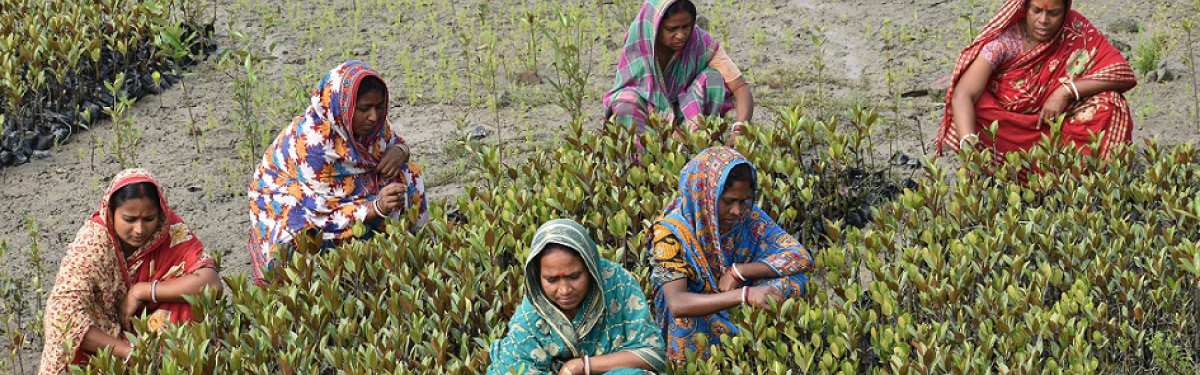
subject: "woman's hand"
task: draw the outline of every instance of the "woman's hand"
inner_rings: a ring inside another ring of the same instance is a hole
[[[379,164],[376,166],[375,171],[388,178],[393,179],[400,177],[402,173],[402,167],[409,162],[410,156],[409,147],[403,144],[399,144],[388,148]]]
[[[127,331],[132,331],[131,319],[140,311],[142,310],[145,305],[151,284],[150,282],[140,282],[132,285],[126,295],[120,306],[119,315],[120,324]]]
[[[754,307],[764,309],[770,309],[770,305],[771,301],[782,300],[784,296],[780,290],[772,286],[756,286],[749,289],[747,297],[747,303]]]
[[[741,287],[743,283],[742,281],[738,281],[734,274],[731,267],[723,274],[718,283],[718,287],[721,292],[725,292],[736,289]]]
[[[403,201],[407,194],[407,186],[397,183],[392,183],[383,187],[377,197],[377,207],[384,212],[378,213],[382,216],[388,216],[402,206]]]
[[[584,361],[580,358],[576,358],[568,361],[561,367],[558,373],[560,375],[585,375]]]
[[[1048,126],[1053,124],[1059,116],[1063,114],[1073,96],[1065,86],[1059,86],[1056,90],[1052,92],[1044,104],[1039,114],[1040,122]]]
[[[725,144],[726,147],[732,148],[736,145],[736,141],[739,136],[745,135],[746,130],[745,127],[745,122],[739,121],[733,124],[730,130],[730,134]]]

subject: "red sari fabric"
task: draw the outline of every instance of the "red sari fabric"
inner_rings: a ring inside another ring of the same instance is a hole
[[[1051,94],[1064,83],[1081,80],[1137,83],[1130,64],[1089,21],[1076,11],[1069,10],[1062,27],[1054,38],[995,68],[985,90],[975,104],[976,122],[980,140],[998,155],[1028,149],[1050,133],[1051,128],[1039,120],[1039,113]],[[1101,132],[1099,156],[1106,157],[1116,145],[1130,142],[1132,135],[1132,116],[1128,105],[1121,93],[1109,91],[1084,98],[1068,105],[1062,131],[1065,140],[1086,153],[1089,137]],[[1009,0],[972,43],[959,55],[952,78],[953,82],[945,97],[946,109],[935,143],[939,154],[948,148],[957,152],[959,137],[955,130],[951,103],[958,80],[980,53],[981,49],[1011,26],[1024,19],[1027,0]],[[998,122],[998,131],[994,140],[985,131],[994,122]],[[1065,3],[1070,9],[1070,0]]]
[[[45,337],[39,374],[62,374],[68,365],[85,363],[88,357],[81,348],[83,338],[91,327],[123,340],[125,336],[119,322],[118,307],[134,284],[142,282],[167,281],[213,265],[213,260],[205,251],[202,243],[175,212],[169,208],[162,188],[146,170],[131,168],[118,174],[102,199],[99,207],[84,224],[62,260],[54,286],[46,305],[44,321]],[[109,211],[111,196],[121,187],[140,182],[151,182],[158,190],[165,220],[161,227],[146,244],[127,257],[122,253]],[[160,330],[172,323],[182,323],[195,320],[188,303],[158,303],[145,306],[150,330]]]

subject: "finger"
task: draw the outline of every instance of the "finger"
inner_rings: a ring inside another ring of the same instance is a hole
[[[380,172],[385,170],[391,165],[390,158],[384,157],[381,161],[376,167],[376,171],[380,171]]]

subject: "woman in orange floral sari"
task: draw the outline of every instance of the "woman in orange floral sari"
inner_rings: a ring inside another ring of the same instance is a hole
[[[1063,115],[1062,131],[1065,141],[1085,152],[1090,137],[1099,134],[1099,156],[1104,157],[1118,144],[1130,142],[1132,134],[1132,119],[1129,107],[1122,93],[1136,86],[1136,79],[1128,62],[1086,18],[1071,9],[1071,0],[1009,0],[975,40],[959,55],[952,78],[953,82],[946,96],[946,113],[935,141],[940,154],[946,146],[955,151],[962,147],[989,147],[997,154],[1027,150],[1049,133],[1053,122]],[[994,138],[978,130],[989,128],[993,122],[998,122],[998,131]]]
[[[199,294],[207,287],[221,291],[221,281],[212,259],[204,250],[202,243],[168,205],[160,186],[146,170],[130,169],[117,174],[98,208],[83,225],[61,262],[55,284],[47,303],[44,320],[45,337],[39,374],[61,374],[69,365],[86,363],[88,356],[108,347],[115,356],[128,359],[135,349],[126,339],[124,333],[132,330],[130,319],[143,313],[148,314],[150,329],[161,329],[169,323],[181,323],[194,320],[184,296]]]

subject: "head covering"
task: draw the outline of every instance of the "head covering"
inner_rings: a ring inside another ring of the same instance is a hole
[[[556,219],[543,224],[535,234],[530,253],[525,262],[525,281],[524,289],[528,298],[539,316],[553,323],[551,328],[572,327],[565,314],[546,296],[541,284],[540,266],[534,263],[549,245],[556,244],[570,248],[579,254],[586,266],[594,284],[598,284],[595,280],[600,280],[599,263],[600,259],[595,244],[582,226],[571,219]],[[565,337],[568,345],[573,353],[578,351],[571,346],[578,341],[578,337],[586,336],[605,313],[604,298],[604,290],[593,285],[579,312],[579,325],[573,329],[565,329],[557,334]]]
[[[90,328],[95,328],[115,337],[123,337],[116,310],[133,284],[141,282],[167,281],[213,265],[213,259],[205,252],[201,242],[167,203],[166,195],[161,186],[148,171],[141,169],[127,169],[117,175],[101,200],[98,208],[83,225],[61,262],[57,277],[46,306],[44,320],[45,337],[40,367],[43,374],[57,374],[63,372],[68,364],[85,362],[87,357],[80,348],[84,336]],[[161,210],[160,226],[143,245],[127,257],[122,250],[110,210],[112,196],[123,187],[142,182],[151,183],[157,191]],[[156,330],[165,327],[167,323],[180,323],[194,320],[189,303],[163,303],[146,305],[149,328]]]
[[[128,259],[128,269],[134,273],[126,276],[127,285],[138,282],[174,278],[213,264],[213,260],[203,251],[203,245],[194,235],[183,221],[168,205],[165,192],[149,171],[142,169],[126,169],[115,176],[110,187],[102,199],[98,209],[89,219],[105,228],[114,251],[121,252],[120,240],[113,224],[113,207],[110,207],[112,197],[119,189],[133,184],[145,182],[152,184],[159,194],[159,204],[165,219],[163,223],[144,245],[133,252]],[[190,306],[182,303],[181,310],[190,311]],[[179,269],[171,270],[168,266],[183,266]],[[121,256],[120,261],[126,261]]]
[[[1064,0],[1067,11],[1063,24],[1052,39],[995,68],[983,97],[976,104],[976,122],[987,124],[997,120],[1004,131],[1010,133],[1026,133],[1022,141],[998,142],[997,147],[1003,153],[1015,147],[1001,143],[1033,144],[1048,130],[1040,125],[1038,113],[1048,98],[1061,84],[1082,79],[1116,82],[1137,82],[1131,67],[1120,53],[1085,17],[1071,9],[1072,1]],[[1105,92],[1074,103],[1065,111],[1069,114],[1062,130],[1068,138],[1084,143],[1093,132],[1106,131],[1102,155],[1116,144],[1129,141],[1132,129],[1132,117],[1126,102],[1119,94]],[[959,79],[980,54],[984,46],[1001,36],[1007,29],[1026,19],[1028,0],[1009,0],[983,28],[978,37],[960,53],[955,65],[951,83],[945,98],[946,109],[935,143],[940,154],[946,146],[957,151],[959,136],[954,128],[952,101]],[[1075,112],[1090,109],[1101,113],[1097,116],[1090,115],[1076,119]]]
[[[651,228],[646,245],[654,263],[651,280],[654,284],[656,317],[667,340],[667,352],[672,359],[681,360],[687,351],[698,351],[703,358],[708,355],[707,347],[697,347],[693,336],[698,333],[709,334],[708,344],[719,344],[719,333],[735,334],[738,330],[729,320],[728,311],[721,311],[704,317],[680,318],[672,316],[660,288],[666,283],[686,277],[688,292],[711,294],[719,292],[718,282],[723,274],[735,263],[761,262],[769,266],[781,277],[752,280],[748,285],[771,285],[781,290],[786,298],[800,297],[807,279],[803,272],[811,267],[812,260],[806,249],[755,204],[751,204],[743,218],[725,233],[719,233],[718,203],[732,169],[745,164],[754,176],[754,166],[740,153],[728,147],[715,147],[704,150],[682,169],[679,185],[680,196],[674,199]],[[671,249],[655,248],[666,235],[674,236]],[[750,201],[755,201],[757,182],[752,176]]]
[[[250,244],[254,278],[260,280],[275,257],[276,245],[289,244],[296,233],[317,230],[325,241],[353,237],[352,225],[366,218],[371,209],[370,204],[383,186],[393,182],[409,185],[407,207],[416,207],[426,219],[423,184],[418,167],[411,163],[403,167],[405,176],[394,181],[385,179],[374,171],[388,148],[405,143],[386,120],[386,112],[379,114],[379,125],[374,132],[360,138],[354,136],[352,125],[359,84],[369,76],[383,80],[371,67],[361,61],[349,61],[329,71],[313,89],[309,107],[304,114],[295,118],[279,135],[267,150],[251,182],[248,194],[252,226]]]
[[[612,109],[615,102],[646,103],[664,121],[671,122],[675,120],[676,115],[672,101],[688,87],[706,67],[719,48],[719,43],[708,33],[697,26],[693,26],[692,34],[684,48],[677,52],[665,71],[660,71],[655,54],[657,32],[668,7],[681,0],[648,0],[630,26],[618,64],[618,70],[614,86],[603,98],[604,107]]]
[[[660,371],[665,367],[662,338],[650,315],[649,307],[636,280],[621,267],[600,257],[595,244],[582,226],[571,219],[556,219],[543,224],[535,234],[525,266],[525,298],[510,321],[508,336],[493,343],[488,374],[506,374],[513,370],[523,374],[530,370],[537,372],[556,371],[568,360],[586,355],[595,356],[625,351],[630,351]],[[550,244],[557,244],[574,250],[583,260],[592,279],[589,291],[572,322],[546,295],[541,286],[538,261]]]

